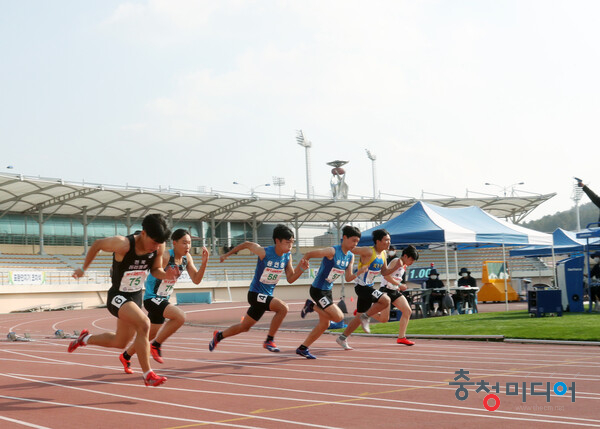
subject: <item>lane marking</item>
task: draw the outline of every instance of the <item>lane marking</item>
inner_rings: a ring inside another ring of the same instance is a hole
[[[177,403],[156,400],[140,397],[131,396],[99,391],[80,387],[63,385],[63,384],[40,380],[33,378],[7,374],[0,374],[5,377],[14,378],[41,384],[59,387],[67,389],[86,392],[100,395],[157,404],[163,408],[166,406],[189,409],[197,411],[202,411],[233,416],[241,417],[245,419],[259,419],[294,425],[327,429],[339,429],[334,427],[313,424],[282,419],[273,418],[262,416],[256,416],[228,411],[199,407]],[[144,414],[149,417],[155,417],[176,420],[213,424],[216,422],[203,421],[173,417],[169,417],[156,415]],[[125,385],[130,387],[143,388],[147,386],[107,382],[101,382],[102,384],[115,385]],[[83,382],[85,381],[74,379],[67,379],[65,380]],[[92,409],[105,410],[101,408],[91,407]],[[64,404],[68,406],[74,406],[76,405]],[[84,380],[88,383],[92,380]],[[114,410],[116,412],[126,412]]]
[[[0,419],[14,423],[29,427],[40,429],[51,429],[47,427],[46,426],[42,426],[31,423],[26,422],[19,420],[14,419],[3,416],[0,416]]]

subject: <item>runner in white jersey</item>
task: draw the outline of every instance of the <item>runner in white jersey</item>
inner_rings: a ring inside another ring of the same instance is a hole
[[[389,266],[389,270],[393,270],[391,274],[385,276],[381,283],[380,291],[386,293],[389,297],[391,302],[402,314],[399,323],[399,334],[396,343],[411,346],[415,343],[406,338],[406,331],[412,311],[408,302],[402,293],[407,288],[405,284],[406,280],[407,268],[420,258],[415,246],[410,245],[402,251],[402,256],[393,260]],[[390,307],[384,312],[389,316]]]
[[[176,267],[165,271],[162,266],[162,259],[166,241],[170,234],[165,218],[158,214],[150,214],[143,219],[141,233],[125,237],[118,236],[96,240],[89,249],[82,267],[73,273],[73,278],[81,278],[99,251],[113,252],[112,285],[107,294],[107,307],[110,313],[117,317],[117,328],[115,333],[108,332],[92,335],[84,329],[78,339],[72,341],[67,351],[72,352],[79,347],[87,344],[124,349],[135,335],[135,345],[146,386],[158,386],[166,381],[166,377],[157,376],[151,369],[149,361],[150,347],[148,336],[151,322],[141,309],[142,291],[145,279],[149,271],[157,278],[165,280],[173,280],[179,275]]]
[[[169,299],[175,285],[183,273],[187,273],[191,281],[197,285],[201,282],[205,272],[209,254],[206,247],[202,247],[202,263],[199,269],[195,266],[193,258],[189,252],[192,245],[191,234],[186,230],[181,228],[174,231],[171,237],[173,248],[169,251],[163,253],[163,266],[166,270],[170,266],[177,267],[180,275],[177,279],[171,281],[158,279],[150,274],[146,279],[143,303],[151,323],[149,337],[152,341],[150,351],[153,359],[159,363],[163,362],[161,345],[185,323],[185,314],[181,308],[170,303]],[[119,358],[124,367],[124,371],[129,374],[133,373],[130,360],[135,353],[135,346],[133,343]]]

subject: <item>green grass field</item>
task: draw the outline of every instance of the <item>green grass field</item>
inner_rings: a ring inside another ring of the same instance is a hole
[[[486,313],[417,319],[410,320],[408,327],[407,335],[416,334],[443,335],[502,335],[506,338],[565,340],[582,341],[600,341],[600,313],[563,313],[563,317],[530,317],[527,311],[517,311]],[[371,323],[371,332],[375,334],[398,334],[398,322],[383,323]],[[356,332],[363,332],[360,326]]]

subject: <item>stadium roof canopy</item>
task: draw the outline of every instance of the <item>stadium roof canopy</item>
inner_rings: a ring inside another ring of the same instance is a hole
[[[59,179],[28,177],[17,174],[1,173],[0,178],[0,217],[10,214],[41,216],[45,219],[51,216],[79,216],[117,218],[139,219],[152,212],[160,212],[170,216],[173,220],[218,221],[293,222],[382,222],[400,214],[413,205],[418,199],[351,199],[347,200],[284,198],[264,198],[256,196],[233,196],[222,193],[207,193],[168,189],[153,189],[138,187],[105,185],[69,182]],[[551,194],[520,197],[450,198],[423,200],[432,204],[447,207],[458,207],[477,206],[498,217],[506,218],[518,223],[535,208],[555,195]]]

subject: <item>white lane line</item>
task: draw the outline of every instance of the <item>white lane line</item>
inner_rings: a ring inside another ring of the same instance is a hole
[[[247,367],[270,371],[292,372],[304,374],[314,383],[327,383],[363,386],[371,386],[374,381],[380,380],[392,383],[378,382],[377,386],[412,388],[442,390],[456,390],[450,387],[443,387],[422,386],[411,384],[399,384],[402,382],[446,384],[448,380],[434,380],[384,377],[372,375],[354,374],[353,379],[365,379],[365,381],[350,381],[334,379],[318,378],[314,375],[320,375],[332,377],[346,374],[357,369],[353,367],[337,367],[337,369],[345,369],[347,373],[332,373],[330,367],[325,367],[325,371],[318,371],[313,367],[304,367],[300,369],[291,368],[289,364],[280,364],[234,361],[184,359],[173,359],[182,362],[204,363],[223,366]],[[53,359],[43,356],[39,356],[10,351],[10,353],[50,362],[58,362],[62,364],[117,370],[122,368],[104,365],[103,366]],[[264,375],[238,374],[219,373],[200,371],[194,371],[195,374],[213,375],[218,374],[225,376],[255,378],[264,379]],[[279,380],[304,381],[307,377],[297,378],[278,376]],[[600,399],[588,396],[588,392],[578,392],[580,399]],[[177,372],[177,370],[162,369],[161,372]],[[450,377],[453,375],[442,371],[441,375]]]
[[[453,405],[447,405],[432,403],[426,403],[394,399],[338,394],[324,394],[338,398],[333,401],[322,401],[288,397],[253,394],[252,397],[270,400],[280,400],[294,402],[301,402],[313,404],[351,406],[366,408],[385,409],[391,410],[404,409],[408,411],[425,412],[434,412],[452,415],[507,419],[512,420],[523,420],[524,415],[527,421],[583,425],[600,427],[600,420],[589,419],[565,416],[552,416],[521,412],[496,410],[493,414],[475,414],[469,412],[479,413],[482,409]],[[214,395],[239,396],[246,397],[246,394],[238,393],[176,388],[163,386],[162,390],[182,391],[192,393],[198,393]],[[379,405],[354,403],[347,401],[349,399],[378,402],[390,402],[394,404],[400,403],[409,405],[424,406],[424,409],[406,408],[400,408],[396,405]],[[318,393],[323,394],[322,392],[303,391],[279,388],[287,392],[304,393],[312,396]],[[468,413],[431,410],[431,407],[469,411]],[[95,380],[86,380],[87,382],[101,384],[115,384],[127,386],[127,384],[106,382]],[[223,382],[225,384],[239,386],[248,386],[243,384]],[[79,381],[71,378],[60,378],[60,380],[71,381]],[[40,378],[58,378],[46,376],[29,376]],[[547,420],[548,418],[566,420],[566,421]],[[190,380],[197,380],[184,377],[175,377]],[[503,416],[498,416],[494,414],[506,414]],[[340,402],[340,398],[344,398],[344,402]],[[18,374],[9,374],[16,376]],[[255,388],[257,386],[249,386]]]
[[[41,384],[54,386],[72,390],[80,391],[117,398],[157,404],[163,409],[168,406],[220,414],[231,416],[272,421],[292,425],[299,425],[305,427],[311,427],[327,429],[339,429],[334,427],[313,424],[288,420],[238,413],[233,412],[207,408],[185,405],[184,404],[153,400],[146,398],[117,394],[78,387],[64,385],[62,384],[38,380],[30,376],[25,377],[8,374],[0,374],[2,376],[33,382]],[[178,420],[189,421],[189,419],[183,419],[172,417],[155,416],[144,414],[149,417],[165,418]],[[105,382],[101,384],[118,385],[126,385],[121,383]],[[140,385],[128,386],[137,388],[146,387]],[[201,421],[201,423],[207,423],[218,424],[214,422]],[[106,411],[106,409],[100,409],[98,410]],[[116,412],[126,412],[113,410]],[[63,404],[69,406],[71,404]],[[84,381],[89,383],[89,380]]]
[[[88,406],[77,405],[52,401],[38,400],[28,398],[0,395],[0,398],[3,398],[18,401],[28,402],[73,408],[91,410],[103,412],[108,412],[145,417],[173,420],[191,423],[211,424],[230,427],[235,427],[253,429],[257,429],[256,427],[252,426],[235,425],[228,423],[227,424],[215,422],[181,418],[175,417],[164,417],[166,416],[134,412],[124,411],[112,409]]]
[[[10,418],[4,416],[0,416],[0,419],[14,423],[29,427],[40,429],[51,429],[45,426],[41,426],[23,421]]]
[[[228,310],[244,308],[247,309],[249,308],[249,304],[244,304],[246,305],[232,306],[225,307],[207,308],[203,308],[201,309],[184,311],[187,315],[187,313],[206,312],[215,311]],[[290,302],[286,301],[287,305],[304,305],[304,301],[302,302]]]
[[[15,325],[9,328],[9,331],[15,331],[16,333],[17,328],[19,328],[25,325],[52,320],[55,320],[55,318],[44,318],[42,319],[38,319],[25,321],[21,323]]]
[[[215,311],[228,310],[232,309],[249,308],[249,304],[244,306],[223,307],[217,308],[209,308],[205,309],[191,310],[185,311],[183,312],[187,314],[189,313],[206,312]]]

